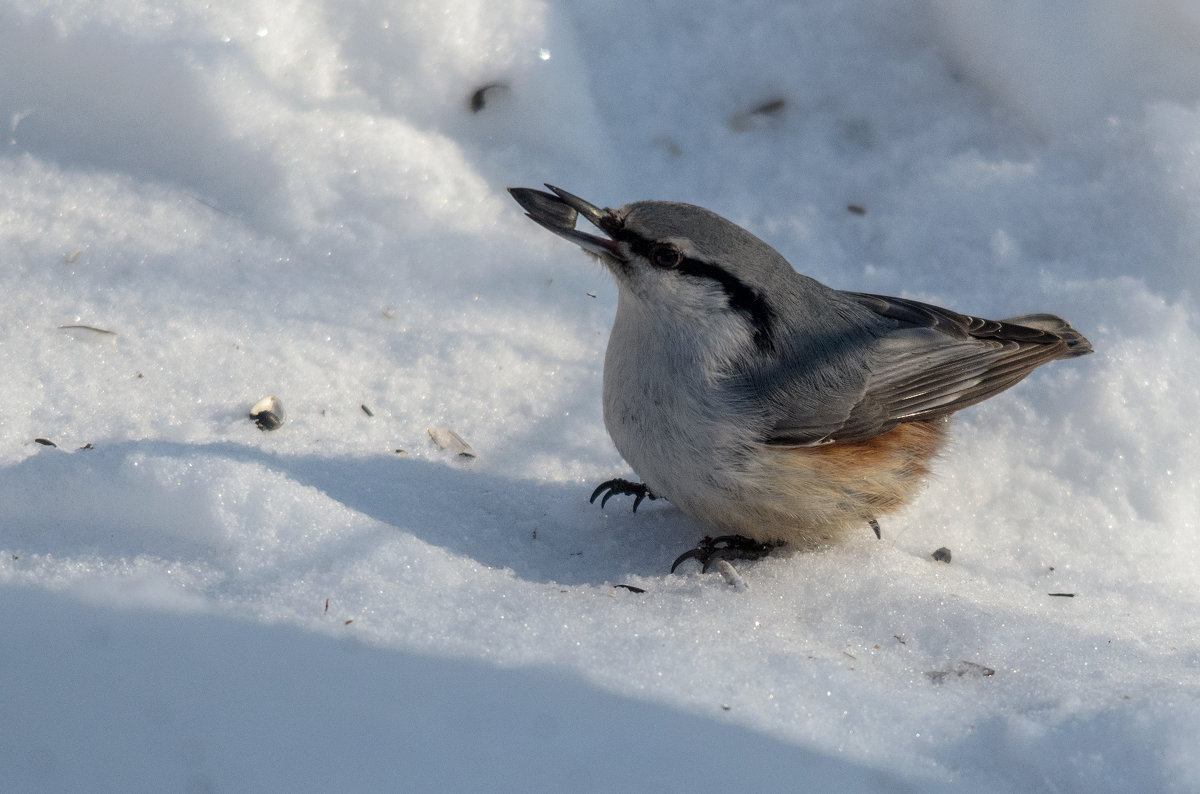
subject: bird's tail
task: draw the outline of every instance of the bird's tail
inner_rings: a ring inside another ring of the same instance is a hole
[[[1092,353],[1093,349],[1090,341],[1075,329],[1065,320],[1055,315],[1047,314],[1030,314],[1006,319],[1001,322],[1028,327],[1054,334],[1062,338],[1067,344],[1067,349],[1062,358],[1072,358]]]

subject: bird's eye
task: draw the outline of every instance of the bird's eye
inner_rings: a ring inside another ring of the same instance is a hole
[[[682,256],[680,252],[672,246],[664,244],[660,244],[653,247],[650,252],[650,261],[658,267],[665,268],[674,268],[680,263]]]

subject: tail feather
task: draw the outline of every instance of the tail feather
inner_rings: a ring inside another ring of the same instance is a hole
[[[1090,342],[1066,321],[1058,316],[1049,314],[1030,314],[1006,319],[1001,322],[1032,328],[1052,333],[1062,338],[1067,344],[1067,350],[1062,358],[1072,358],[1088,354],[1094,351]]]

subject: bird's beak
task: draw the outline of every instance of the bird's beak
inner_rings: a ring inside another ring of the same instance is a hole
[[[526,188],[508,188],[510,193],[526,212],[527,216],[548,230],[578,245],[588,252],[600,256],[612,257],[622,261],[624,257],[615,240],[586,233],[575,229],[577,218],[581,215],[603,232],[606,223],[612,225],[612,212],[596,206],[570,193],[547,184],[552,193]]]

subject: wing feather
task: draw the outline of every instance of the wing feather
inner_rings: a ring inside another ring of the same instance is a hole
[[[823,422],[811,422],[795,415],[787,416],[772,429],[767,442],[785,445],[807,445],[840,441],[858,441],[884,433],[902,422],[937,419],[975,404],[1014,385],[1043,363],[1090,353],[1090,343],[1062,319],[1050,314],[1030,315],[999,321],[976,318],[917,301],[859,293],[840,293],[846,298],[895,324],[875,340],[864,358],[867,371],[858,400],[841,411],[822,412]]]

